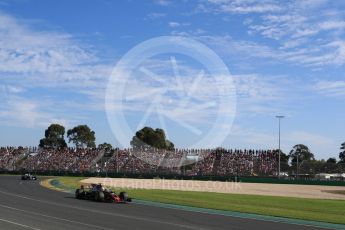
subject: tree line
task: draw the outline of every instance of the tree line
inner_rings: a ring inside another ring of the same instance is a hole
[[[301,163],[304,161],[314,161],[316,160],[314,154],[312,153],[311,152],[307,146],[302,144],[297,144],[299,145],[295,145],[291,151],[290,150],[289,156],[291,159],[292,164],[296,163],[297,164],[298,162]],[[339,156],[339,163],[345,163],[345,142],[341,144]],[[336,158],[332,157],[330,158],[329,158],[324,162],[329,163],[337,163],[337,162]]]
[[[152,147],[159,149],[165,149],[170,150],[174,149],[174,145],[171,141],[167,140],[164,130],[159,128],[155,129],[149,127],[145,127],[140,130],[136,132],[132,139],[130,143],[133,148]],[[67,135],[68,143],[72,143],[78,148],[96,148],[96,139],[95,132],[86,125],[79,125],[67,131]],[[45,131],[44,139],[43,137],[39,143],[39,147],[44,148],[52,148],[54,149],[67,147],[67,144],[65,140],[65,127],[59,124],[51,124]],[[111,150],[112,148],[111,144],[108,143],[98,144],[98,148],[106,149],[107,150]]]
[[[281,152],[281,172],[285,172],[292,173],[295,175],[313,175],[319,172],[334,173],[343,172],[345,168],[345,143],[341,144],[339,156],[339,162],[335,157],[331,157],[326,160],[323,159],[319,160],[315,159],[314,155],[306,145],[302,144],[298,144],[293,147],[291,151],[287,154]]]
[[[95,132],[90,129],[87,125],[79,125],[67,131],[68,142],[71,143],[71,142],[78,148],[86,148],[84,147],[92,148],[96,147],[95,140],[96,142]],[[65,135],[65,127],[61,125],[57,124],[51,124],[45,131],[45,137],[40,140],[39,147],[46,148],[63,148],[68,147],[64,137]]]

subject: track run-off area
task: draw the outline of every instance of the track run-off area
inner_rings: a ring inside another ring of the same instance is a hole
[[[287,229],[320,229],[324,228],[345,229],[345,225],[329,225],[317,226],[304,223],[289,223],[276,219],[266,220],[258,218],[254,216],[233,216],[225,214],[207,213],[202,211],[182,210],[177,208],[164,206],[146,204],[145,202],[135,202],[126,204],[101,203],[75,199],[73,194],[55,191],[40,186],[40,181],[24,181],[20,180],[19,176],[0,176],[0,229],[26,229],[45,230],[68,229],[102,229],[106,230],[113,229],[145,229],[149,230],[160,229],[193,229],[197,230],[210,229],[278,229],[282,230]]]

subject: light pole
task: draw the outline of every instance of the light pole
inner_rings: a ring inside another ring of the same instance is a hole
[[[280,178],[281,164],[281,145],[280,147],[281,143],[281,119],[282,119],[286,116],[278,115],[275,117],[278,118],[279,128],[279,148],[278,163],[278,178]]]

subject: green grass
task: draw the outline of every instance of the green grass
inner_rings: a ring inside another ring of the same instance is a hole
[[[67,187],[70,188],[74,189],[79,188],[81,184],[80,181],[81,180],[86,179],[86,177],[70,177],[64,176],[62,177],[56,177],[62,185]]]
[[[268,196],[250,195],[230,194],[203,192],[192,192],[182,191],[160,190],[134,189],[126,189],[130,196],[136,199],[138,199],[173,204],[212,209],[243,212],[250,213],[299,219],[325,222],[341,224],[345,224],[345,200],[328,200],[314,199],[298,198],[282,197]],[[74,189],[80,185],[79,180],[84,179],[80,177],[60,177],[59,179],[61,184]]]

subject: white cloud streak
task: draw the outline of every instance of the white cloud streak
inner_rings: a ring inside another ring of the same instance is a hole
[[[256,13],[273,12],[280,11],[281,9],[280,5],[274,2],[270,1],[263,0],[263,1],[241,0],[209,0],[209,2],[215,5],[217,10],[222,12],[235,13],[243,14],[252,13]]]
[[[345,81],[337,80],[332,81],[328,80],[321,80],[319,81],[313,85],[312,89],[319,93],[320,93],[323,95],[336,97],[341,96],[341,97],[345,96]]]
[[[322,0],[316,1],[276,1],[272,0],[266,1],[257,1],[253,0],[243,1],[232,0],[226,1],[210,0],[207,8],[207,12],[240,15],[245,14],[244,24],[248,29],[248,34],[252,36],[260,35],[264,38],[274,40],[269,45],[257,44],[256,47],[262,46],[256,56],[267,56],[267,46],[270,49],[269,54],[271,58],[286,62],[287,61],[295,64],[312,67],[320,67],[328,65],[341,65],[345,64],[343,38],[345,26],[344,16],[344,12],[337,8],[337,3],[331,4],[327,1]]]
[[[66,109],[73,104],[78,105],[73,97],[69,99],[67,103],[58,108],[56,105],[61,103],[64,97],[63,94],[69,94],[78,98],[86,96],[85,92],[96,91],[103,91],[112,67],[102,63],[94,53],[92,48],[79,42],[70,35],[65,33],[50,31],[36,31],[23,20],[19,20],[11,16],[0,12],[0,81],[2,86],[0,90],[3,103],[1,105],[1,113],[2,123],[34,127],[35,126],[41,126],[53,121],[60,121],[64,123],[73,123],[78,118],[82,119],[84,117],[71,112],[66,115]],[[52,93],[42,93],[50,88],[60,88],[60,99],[52,99]],[[91,96],[85,98],[85,109],[89,103],[95,103],[94,100],[98,100],[98,105],[100,98],[91,98]],[[41,90],[40,99],[33,95],[36,90]]]

